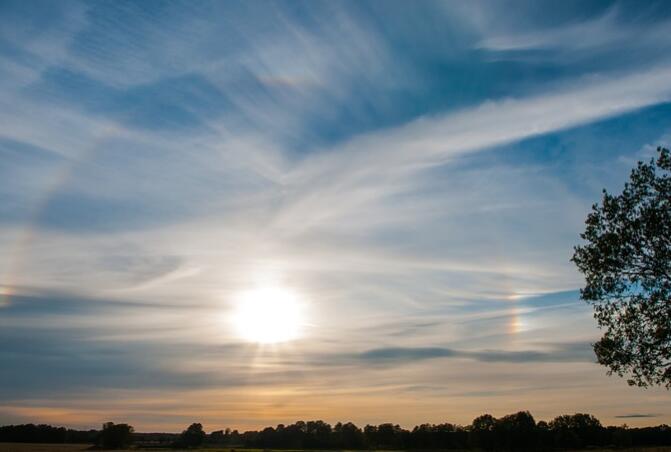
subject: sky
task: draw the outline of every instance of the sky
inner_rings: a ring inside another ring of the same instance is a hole
[[[208,431],[229,427],[243,430],[299,420],[352,421],[359,425],[393,422],[408,428],[424,422],[469,424],[475,416],[530,410],[537,420],[578,412],[594,413],[604,424],[653,425],[671,422],[671,393],[662,388],[635,389],[597,364],[590,345],[601,336],[589,306],[578,299],[583,280],[570,260],[591,205],[600,199],[602,189],[620,191],[633,165],[671,142],[671,6],[670,2],[504,1],[224,1],[1,1],[0,15],[0,424],[36,421],[87,429],[108,421],[131,423],[139,431],[180,431],[196,420]]]

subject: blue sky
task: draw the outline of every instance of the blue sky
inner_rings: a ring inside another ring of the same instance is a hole
[[[311,418],[372,423],[468,422],[484,412],[500,415],[527,408],[540,420],[578,411],[593,413],[607,423],[645,424],[671,422],[668,391],[633,389],[595,364],[588,344],[599,336],[589,308],[577,299],[582,280],[569,260],[590,207],[603,189],[620,190],[632,166],[671,140],[671,6],[666,2],[359,2],[74,2],[2,1],[0,5],[0,290],[0,422],[58,422],[87,428],[108,420],[129,422],[141,430],[179,430],[195,420],[210,428],[245,428]],[[233,322],[244,294],[270,287],[301,301],[301,331],[291,341],[263,346],[240,337]]]

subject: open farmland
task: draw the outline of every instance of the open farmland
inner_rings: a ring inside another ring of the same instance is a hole
[[[41,444],[19,443],[0,443],[0,452],[74,452],[99,449],[93,449],[91,445],[83,444]],[[185,449],[155,448],[138,448],[119,450],[115,452],[159,451],[159,450],[175,452],[233,452],[237,451],[242,452],[275,452],[275,450],[265,449],[242,449],[220,448]],[[671,447],[652,447],[648,448],[636,448],[592,449],[592,452],[671,452]],[[277,450],[277,452],[302,452],[297,450]],[[355,451],[340,451],[343,452],[357,452]]]

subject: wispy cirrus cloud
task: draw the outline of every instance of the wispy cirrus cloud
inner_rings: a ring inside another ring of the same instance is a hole
[[[2,310],[3,340],[0,352],[14,364],[0,373],[4,387],[18,389],[0,395],[11,409],[0,411],[2,419],[66,412],[73,419],[102,416],[90,401],[104,401],[122,414],[122,398],[135,423],[155,428],[185,420],[160,417],[174,408],[162,402],[167,392],[213,421],[253,426],[266,421],[357,412],[364,424],[387,414],[390,399],[402,423],[443,418],[446,405],[466,423],[484,402],[505,414],[511,393],[544,416],[596,406],[610,420],[615,412],[666,412],[656,400],[640,408],[636,393],[624,391],[612,406],[612,391],[623,389],[590,360],[589,343],[598,336],[588,307],[576,300],[580,279],[568,260],[585,215],[603,186],[619,187],[639,149],[668,134],[671,67],[663,54],[667,41],[653,39],[669,18],[642,12],[640,22],[623,24],[629,5],[567,7],[544,19],[533,5],[521,5],[515,16],[492,6],[424,3],[410,11],[402,4],[171,3],[163,5],[70,3],[43,13],[7,3],[0,52],[0,84],[7,94],[0,102],[0,248],[0,294],[11,294]],[[309,299],[306,339],[281,348],[275,356],[239,343],[226,319],[236,294],[270,276]],[[52,374],[62,391],[85,391],[87,399],[50,396],[45,377]],[[150,393],[134,406],[125,390]],[[564,396],[547,400],[548,386]]]

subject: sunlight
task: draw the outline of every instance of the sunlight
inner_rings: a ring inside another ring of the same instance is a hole
[[[279,287],[268,287],[244,292],[238,296],[232,319],[234,327],[239,337],[247,341],[264,344],[270,344],[290,341],[298,338],[302,335],[303,319],[303,309],[298,297],[293,291]]]

